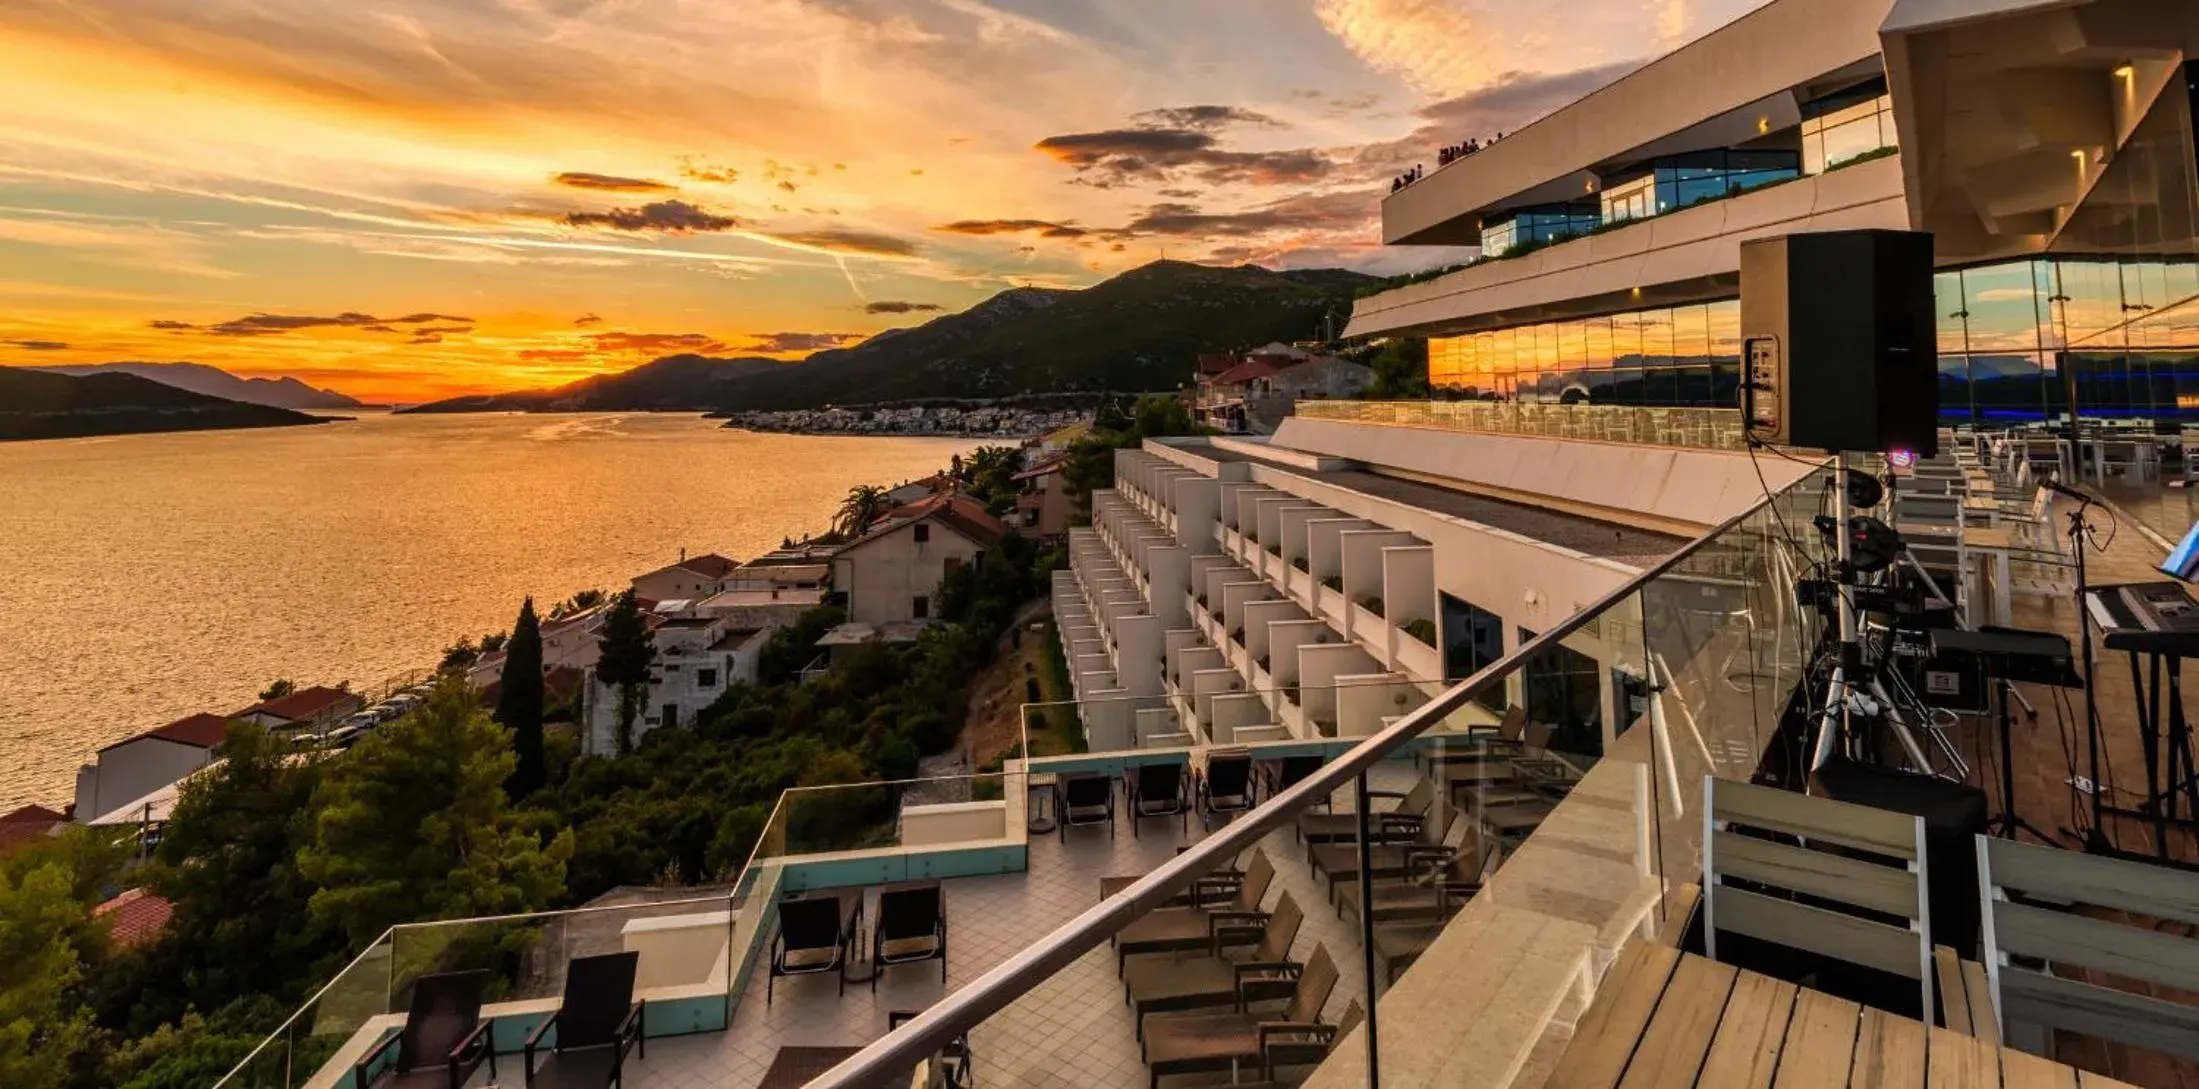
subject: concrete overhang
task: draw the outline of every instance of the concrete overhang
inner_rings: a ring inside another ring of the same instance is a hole
[[[1799,101],[1868,72],[1881,48],[1878,32],[1891,0],[1775,0],[1768,4],[1395,193],[1383,201],[1384,242],[1388,244],[1475,244],[1483,216],[1526,205],[1578,199],[1591,193],[1597,168],[1679,150],[1731,146],[1796,125]]]

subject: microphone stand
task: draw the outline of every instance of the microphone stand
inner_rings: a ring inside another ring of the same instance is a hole
[[[2103,817],[2105,787],[2101,779],[2100,745],[2102,741],[2095,692],[2095,654],[2093,644],[2093,626],[2087,602],[2088,586],[2085,554],[2091,528],[2084,517],[2093,500],[2092,496],[2050,481],[2046,486],[2056,493],[2077,499],[2079,505],[2069,513],[2066,534],[2071,541],[2075,575],[2073,600],[2079,627],[2079,643],[2084,682],[2084,698],[2087,740],[2091,827],[2081,839],[2087,851],[2093,853],[2111,853],[2116,849],[2106,835]],[[2064,829],[2076,839],[2073,830]]]

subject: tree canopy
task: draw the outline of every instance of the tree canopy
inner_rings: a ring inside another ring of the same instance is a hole
[[[543,736],[544,690],[542,637],[531,596],[523,604],[508,643],[500,681],[494,719],[512,732],[515,765],[507,790],[515,801],[541,788],[545,777]]]

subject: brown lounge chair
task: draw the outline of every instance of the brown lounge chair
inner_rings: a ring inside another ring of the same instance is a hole
[[[486,1058],[492,1082],[496,1075],[494,1053],[489,1044],[489,1023],[479,1017],[488,974],[485,970],[425,975],[415,981],[406,1021],[399,1032],[378,1044],[355,1064],[352,1085],[375,1089],[461,1089]],[[393,1064],[381,1065],[393,1046],[397,1050]]]
[[[1058,831],[1060,839],[1066,843],[1069,828],[1105,824],[1109,829],[1111,839],[1114,835],[1115,798],[1112,778],[1090,774],[1064,775],[1056,782],[1060,795]]]
[[[1384,923],[1447,918],[1480,890],[1480,878],[1487,859],[1478,838],[1469,827],[1466,840],[1445,866],[1431,859],[1428,866],[1403,879],[1376,880],[1372,885],[1375,922]],[[1337,890],[1336,907],[1346,920],[1358,920],[1361,897],[1357,882],[1347,882]]]
[[[639,954],[631,951],[569,959],[561,1004],[525,1039],[523,1056],[526,1089],[602,1089],[623,1085],[623,1072],[627,1051],[636,1049],[645,1058],[643,1035],[644,1002],[632,998]],[[545,1034],[554,1026],[558,1037],[539,1067],[535,1057]]]
[[[777,977],[832,972],[838,977],[839,994],[845,995],[845,968],[852,959],[853,944],[860,929],[862,905],[859,896],[844,919],[840,913],[841,899],[833,894],[781,902],[777,910],[779,927],[773,943],[767,978],[767,1007],[772,1003]]]
[[[1325,1059],[1337,1040],[1347,1035],[1364,1020],[1364,1011],[1358,999],[1352,999],[1336,1024],[1332,1026],[1315,1021],[1304,1024],[1269,1024],[1261,1056],[1262,1082],[1240,1084],[1238,1089],[1276,1089],[1281,1083],[1275,1080],[1275,1067],[1280,1066],[1314,1065]]]
[[[1143,1039],[1146,1015],[1157,1012],[1239,1005],[1246,1000],[1287,997],[1291,981],[1289,951],[1303,923],[1303,912],[1286,890],[1270,914],[1258,946],[1248,961],[1234,961],[1215,955],[1194,959],[1148,958],[1127,966],[1124,975],[1126,998],[1135,1011],[1138,1036]]]
[[[1229,1069],[1261,1062],[1271,1041],[1302,1039],[1319,1021],[1319,1014],[1338,981],[1338,972],[1325,946],[1318,946],[1302,969],[1298,970],[1288,1005],[1278,1013],[1263,1014],[1241,1011],[1218,1014],[1196,1014],[1156,1019],[1147,1029],[1141,1055],[1149,1065],[1151,1089],[1157,1089],[1163,1075]]]
[[[887,967],[936,959],[940,962],[941,983],[945,983],[947,975],[947,924],[942,887],[935,882],[915,887],[888,889],[880,893],[877,919],[873,933],[871,990],[876,993],[879,978]]]
[[[1250,810],[1258,803],[1252,756],[1249,749],[1209,750],[1204,773],[1196,777],[1195,792],[1202,822],[1210,826],[1217,817],[1225,819]]]
[[[1386,984],[1392,983],[1424,953],[1449,924],[1450,916],[1438,918],[1379,923],[1374,926],[1374,954],[1384,968]],[[1450,905],[1454,912],[1466,902],[1462,900]]]
[[[1406,793],[1368,790],[1370,805],[1377,799],[1390,799],[1395,803],[1389,808],[1375,810],[1369,814],[1370,834],[1379,839],[1392,840],[1408,839],[1416,833],[1435,803],[1435,786],[1423,777]],[[1299,841],[1307,843],[1321,843],[1355,840],[1358,834],[1359,821],[1356,812],[1309,812],[1299,814],[1297,828]]]
[[[1180,831],[1187,830],[1187,817],[1190,806],[1190,788],[1187,764],[1166,762],[1140,765],[1124,771],[1124,790],[1131,816],[1134,839],[1139,835],[1141,821],[1146,818],[1174,815],[1179,818]]]
[[[1124,927],[1114,938],[1118,954],[1118,975],[1122,974],[1130,954],[1200,950],[1218,954],[1224,946],[1257,943],[1267,916],[1259,908],[1275,876],[1275,868],[1263,850],[1255,852],[1234,898],[1220,908],[1184,907],[1155,909]]]
[[[1359,844],[1355,842],[1312,844],[1307,847],[1309,864],[1315,874],[1326,878],[1331,905],[1336,906],[1339,884],[1356,881],[1363,862],[1373,878],[1378,880],[1404,878],[1428,869],[1447,865],[1457,852],[1444,843],[1458,817],[1457,810],[1446,810],[1441,820],[1425,820],[1415,827],[1415,835],[1406,843],[1371,843],[1364,858]]]

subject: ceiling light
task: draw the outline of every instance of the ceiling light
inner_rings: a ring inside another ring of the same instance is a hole
[[[1760,135],[1767,134],[1770,130],[1770,123],[1768,117],[1760,117],[1757,121],[1757,131]]]
[[[2119,66],[2113,70],[2113,75],[2124,80],[2130,80],[2134,78],[2135,73],[2135,69],[2132,64],[2126,63]]]

